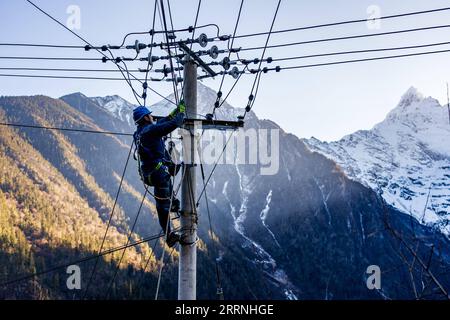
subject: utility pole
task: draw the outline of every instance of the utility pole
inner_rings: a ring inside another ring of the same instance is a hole
[[[196,196],[196,178],[195,155],[197,150],[194,124],[185,124],[186,133],[183,138],[183,156],[185,163],[185,172],[182,184],[182,203],[180,219],[182,239],[180,246],[178,289],[178,300],[196,300],[196,275],[197,253],[196,240],[197,242],[197,219]],[[184,96],[186,107],[186,115],[197,115],[197,65],[188,54],[184,64]]]
[[[178,300],[196,300],[197,244],[197,231],[198,221],[196,187],[196,176],[197,154],[198,150],[197,146],[196,125],[201,124],[202,129],[234,130],[243,127],[244,123],[243,119],[238,117],[238,121],[220,120],[213,119],[211,115],[205,119],[197,119],[197,79],[197,70],[199,67],[211,77],[213,77],[217,75],[199,56],[183,43],[178,43],[180,49],[186,54],[183,62],[184,82],[183,92],[186,108],[186,116],[183,127],[184,128],[182,145],[183,149],[184,173],[182,184],[182,193],[180,219],[181,234],[179,264],[178,287]]]

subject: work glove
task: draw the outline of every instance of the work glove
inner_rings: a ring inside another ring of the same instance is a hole
[[[177,109],[179,113],[186,113],[186,108],[184,100],[180,100],[179,104],[178,105]]]
[[[180,100],[179,104],[178,104],[177,108],[176,108],[168,115],[172,118],[173,118],[179,113],[186,113],[186,107],[184,101],[185,100]]]

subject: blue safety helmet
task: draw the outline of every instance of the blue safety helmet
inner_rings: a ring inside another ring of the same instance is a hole
[[[153,112],[146,107],[140,106],[133,110],[133,118],[135,123],[137,124],[141,119],[147,115],[151,114]]]

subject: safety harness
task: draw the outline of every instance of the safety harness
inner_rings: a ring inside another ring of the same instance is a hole
[[[141,148],[146,152],[150,153],[151,152],[149,148],[145,147],[141,142],[140,137],[141,139],[140,134],[136,133],[133,135],[135,147],[133,158],[137,161],[138,169],[139,174],[141,179],[146,185],[153,186],[153,184],[151,180],[151,174],[156,171],[160,169],[163,165],[164,164],[161,160],[156,164],[153,170],[149,173],[147,177],[144,176],[141,166],[140,149]]]

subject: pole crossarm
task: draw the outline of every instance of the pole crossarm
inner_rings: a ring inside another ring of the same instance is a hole
[[[225,130],[229,129],[232,130],[236,129],[243,128],[245,124],[243,120],[234,121],[228,120],[201,119],[185,118],[183,124],[185,126],[201,126],[202,129],[210,129]],[[163,118],[162,116],[153,116],[154,120],[159,120]]]
[[[210,68],[203,60],[199,58],[199,56],[192,51],[188,46],[183,43],[180,43],[179,45],[180,49],[186,53],[188,55],[196,62],[200,65],[199,66],[212,77],[214,77],[217,75],[215,71]]]

